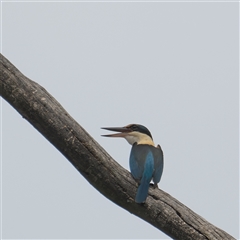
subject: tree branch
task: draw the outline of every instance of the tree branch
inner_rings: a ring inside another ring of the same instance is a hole
[[[58,149],[87,180],[93,186],[106,197],[124,209],[148,222],[174,239],[182,239],[186,240],[195,239],[208,240],[206,239],[229,240],[234,239],[232,236],[208,222],[168,194],[159,189],[149,188],[149,195],[145,204],[138,204],[134,202],[137,186],[130,173],[116,162],[109,155],[63,108],[45,89],[35,82],[26,77],[3,56],[0,54],[0,60],[1,74],[0,81],[1,85],[0,94],[11,105],[30,123],[50,142]]]

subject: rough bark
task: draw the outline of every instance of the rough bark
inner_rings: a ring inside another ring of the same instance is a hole
[[[230,240],[234,238],[227,233],[208,222],[171,196],[162,190],[150,188],[149,195],[145,204],[136,204],[134,201],[137,186],[130,173],[116,162],[111,157],[65,110],[43,87],[26,77],[3,56],[0,54],[0,62],[1,72],[0,81],[1,87],[0,92],[2,97],[11,105],[49,141],[62,153],[83,176],[93,186],[102,194],[116,204],[133,214],[143,219],[174,239],[185,240],[191,239],[198,240],[215,240]]]

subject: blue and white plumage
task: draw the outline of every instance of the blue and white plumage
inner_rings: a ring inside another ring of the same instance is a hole
[[[141,125],[137,124],[131,124],[121,128],[102,128],[107,130],[120,132],[115,134],[103,135],[109,137],[122,137],[126,139],[128,143],[132,145],[129,162],[130,166],[130,170],[133,177],[139,184],[135,200],[137,203],[141,203],[145,202],[148,194],[149,185],[152,179],[154,183],[154,187],[157,187],[157,185],[160,181],[162,175],[163,169],[163,154],[162,150],[160,146],[155,147],[150,131],[145,127]]]

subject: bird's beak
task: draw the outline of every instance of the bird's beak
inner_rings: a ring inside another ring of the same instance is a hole
[[[126,137],[124,136],[128,135],[129,131],[130,133],[131,131],[132,130],[126,127],[103,127],[105,128],[101,128],[107,130],[112,131],[119,132],[114,134],[101,135],[101,136],[108,137]]]

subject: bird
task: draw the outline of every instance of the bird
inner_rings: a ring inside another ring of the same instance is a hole
[[[131,174],[138,184],[138,187],[135,199],[135,202],[140,204],[145,202],[148,195],[148,191],[150,184],[151,180],[153,180],[154,188],[158,188],[158,183],[160,182],[163,170],[163,152],[159,144],[155,147],[152,136],[149,130],[145,126],[138,124],[130,124],[123,127],[104,127],[101,129],[118,132],[119,133],[103,135],[101,136],[106,137],[118,137],[125,138],[130,145],[132,145],[129,160]]]

